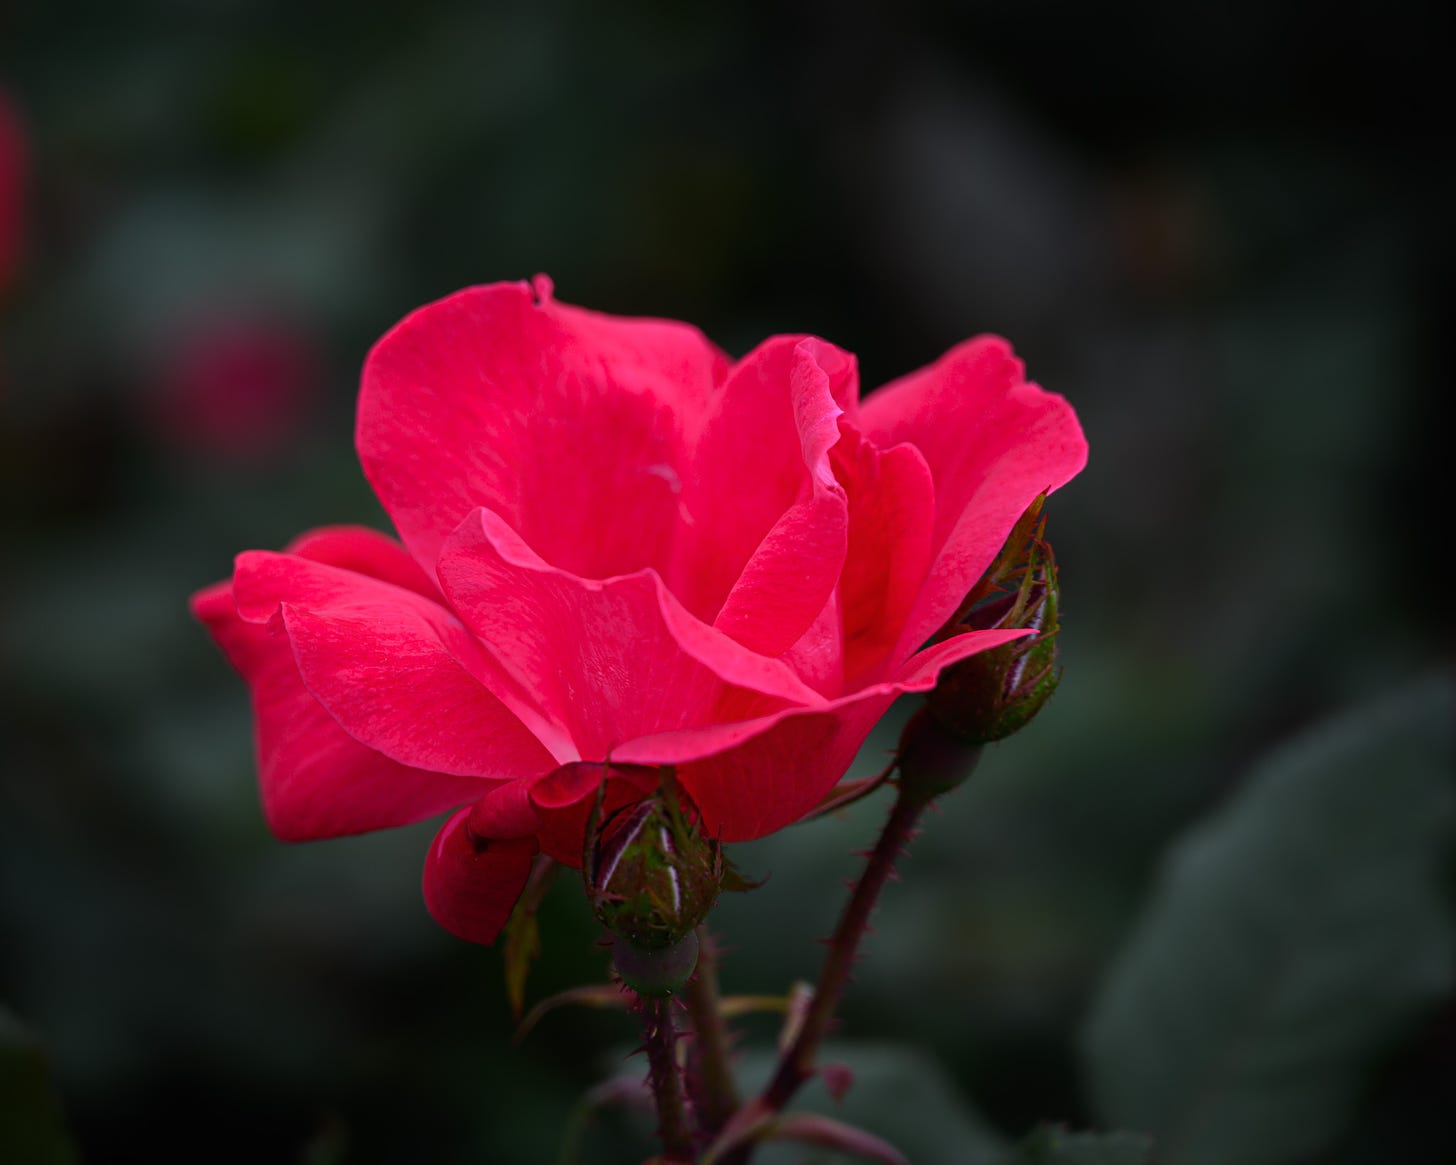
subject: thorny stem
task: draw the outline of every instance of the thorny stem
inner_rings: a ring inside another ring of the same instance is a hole
[[[725,1141],[725,1151],[717,1159],[724,1165],[743,1165],[751,1159],[756,1144],[750,1130],[772,1119],[813,1075],[818,1050],[831,1024],[871,914],[899,856],[914,835],[916,823],[931,799],[900,788],[886,823],[833,933],[810,1007],[791,1045],[781,1054],[776,1071],[768,1086],[736,1115]]]
[[[681,1075],[676,1053],[676,1034],[672,1016],[673,1000],[639,997],[639,1008],[642,1019],[643,1043],[649,1062],[649,1082],[657,1110],[660,1137],[664,1148],[663,1162],[690,1163],[695,1160],[692,1137],[686,1120]]]
[[[958,784],[973,770],[982,750],[959,750],[943,756],[935,753],[921,761],[936,771],[951,765],[961,770],[954,781],[926,781],[923,777],[908,783],[904,773],[888,818],[831,936],[812,1001],[790,1045],[782,1051],[773,1077],[762,1093],[730,1113],[704,1157],[717,1165],[748,1165],[763,1133],[774,1126],[782,1109],[814,1074],[817,1053],[831,1025],[872,912],[896,862],[914,836],[920,815],[937,796]],[[716,991],[715,960],[710,955],[704,967],[703,984],[689,991],[711,991],[712,1012],[718,1022],[703,1029],[718,1032],[725,1041]],[[704,1006],[704,997],[688,999],[696,1016]],[[668,1148],[668,1161],[676,1161],[663,1120],[664,1143]],[[661,1094],[654,1080],[654,1093]]]
[[[683,997],[693,1020],[695,1039],[692,1052],[694,1070],[690,1073],[689,1082],[701,1131],[710,1138],[716,1135],[739,1108],[740,1103],[729,1063],[729,1037],[722,1013],[717,974],[717,951],[711,935],[701,925],[698,929],[700,952],[696,973],[686,986]]]
[[[769,1111],[779,1111],[813,1074],[815,1057],[831,1023],[850,974],[860,940],[866,931],[871,913],[899,855],[911,839],[924,804],[902,794],[898,795],[882,832],[853,891],[831,939],[812,1002],[799,1033],[780,1061],[775,1075],[758,1102]]]

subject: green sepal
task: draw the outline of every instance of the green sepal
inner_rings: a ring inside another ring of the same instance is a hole
[[[523,1012],[526,984],[532,964],[542,953],[537,912],[560,864],[541,854],[536,859],[524,890],[502,932],[504,969],[506,993],[514,1018],[519,1022]]]

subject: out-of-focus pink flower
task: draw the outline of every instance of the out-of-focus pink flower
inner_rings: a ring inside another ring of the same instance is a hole
[[[318,361],[313,346],[303,331],[283,323],[239,314],[194,324],[177,337],[174,348],[164,355],[152,402],[156,425],[167,440],[190,454],[241,461],[263,458],[287,446],[297,436],[315,403],[319,387]]]
[[[841,777],[873,725],[900,693],[929,689],[947,665],[1025,633],[1016,628],[968,632],[922,647],[953,614],[1033,498],[1068,481],[1085,464],[1086,444],[1069,404],[1029,383],[1004,340],[976,338],[861,402],[854,357],[816,337],[775,336],[735,363],[684,323],[610,317],[559,303],[544,280],[469,289],[412,313],[373,348],[364,370],[356,436],[362,466],[404,543],[357,527],[307,533],[283,553],[243,553],[230,580],[199,593],[193,607],[252,686],[265,812],[281,838],[316,838],[399,825],[454,808],[426,859],[425,900],[440,923],[467,940],[491,942],[511,910],[537,851],[576,866],[599,788],[609,813],[656,788],[655,766],[673,766],[709,837],[745,841],[780,829],[811,811]]]
[[[0,90],[0,296],[8,290],[17,277],[22,257],[27,151],[20,118],[4,92]]]

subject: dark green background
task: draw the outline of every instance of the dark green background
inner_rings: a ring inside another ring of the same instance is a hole
[[[227,573],[236,550],[279,546],[308,525],[383,520],[353,461],[351,405],[363,352],[401,314],[462,285],[549,271],[567,302],[692,320],[735,355],[773,331],[814,331],[858,353],[866,386],[883,383],[979,330],[1007,334],[1039,381],[1073,401],[1091,440],[1091,464],[1049,511],[1065,588],[1064,689],[1025,736],[992,752],[980,783],[949,801],[891,889],[845,1010],[847,1035],[911,1040],[1004,1132],[1097,1119],[1078,1071],[1078,1033],[1101,976],[1132,930],[1169,841],[1235,793],[1269,744],[1449,659],[1453,619],[1439,549],[1448,536],[1452,177],[1447,140],[1426,125],[1449,63],[1419,4],[1394,0],[1357,24],[1322,6],[1232,0],[1217,4],[551,4],[398,6],[179,2],[26,4],[0,12],[0,78],[31,139],[28,263],[0,304],[0,486],[6,499],[0,599],[0,1001],[45,1049],[69,1128],[88,1162],[549,1161],[578,1095],[618,1065],[632,1028],[620,1015],[560,1013],[513,1051],[496,953],[455,943],[424,914],[417,879],[430,828],[295,848],[271,840],[256,808],[245,692],[184,611],[188,592]],[[199,319],[270,320],[312,352],[297,424],[280,420],[272,450],[227,456],[158,423],[158,380]],[[812,974],[846,877],[878,808],[742,848],[738,861],[766,887],[725,907],[728,991],[773,992]],[[1441,1108],[1456,1085],[1456,1012],[1447,1001],[1373,1056],[1330,1163],[1456,1159]],[[549,899],[537,993],[600,977],[605,960],[573,885]],[[630,1126],[606,1119],[594,1161],[638,1159]]]

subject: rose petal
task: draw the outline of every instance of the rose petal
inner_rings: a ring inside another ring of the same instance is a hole
[[[405,548],[392,538],[369,528],[358,526],[334,526],[315,529],[302,534],[286,547],[284,553],[328,564],[412,590],[438,603],[442,599],[432,577],[426,575]]]
[[[304,684],[345,730],[363,744],[402,764],[443,773],[501,778],[531,775],[553,768],[557,760],[491,689],[506,690],[508,682],[449,611],[412,591],[342,569],[288,555],[249,551],[238,558],[234,581],[239,613],[250,622],[271,622],[279,612]]]
[[[837,702],[833,711],[785,714],[739,746],[679,765],[677,777],[702,811],[706,832],[726,842],[745,841],[770,834],[798,820],[815,807],[846,772],[875,723],[882,717],[899,692],[875,688]]]
[[[685,430],[705,409],[727,369],[727,359],[694,328],[673,322],[614,318],[562,305],[522,284],[499,284],[465,290],[410,314],[374,347],[364,366],[356,440],[364,471],[409,549],[426,567],[433,564],[446,537],[478,505],[494,508],[546,561],[586,577],[606,577],[666,563],[677,519]]]
[[[925,691],[934,686],[941,670],[968,657],[1012,641],[1034,635],[1034,631],[1023,628],[969,631],[946,639],[931,645],[912,656],[901,668],[896,683],[904,685],[906,691]]]
[[[931,689],[942,669],[963,658],[1028,634],[1024,630],[972,632],[941,642],[913,657],[894,681],[879,683],[815,709],[793,709],[738,723],[719,723],[699,729],[664,733],[622,745],[613,756],[624,763],[677,765],[677,777],[701,810],[707,832],[728,842],[751,840],[788,826],[814,808],[843,775],[872,728],[899,694]]]
[[[581,868],[588,825],[600,802],[601,821],[653,791],[660,779],[657,770],[575,761],[534,778],[515,781],[491,791],[473,807],[469,820],[471,833],[482,839],[514,839],[533,836],[544,853],[567,866]]]
[[[838,589],[836,587],[814,621],[795,644],[779,656],[807,684],[824,697],[832,699],[844,694],[844,629]]]
[[[870,395],[859,414],[863,432],[882,449],[903,442],[912,443],[924,456],[934,478],[936,511],[931,570],[901,638],[898,655],[910,653],[943,625],[993,560],[1018,517],[1039,493],[1059,488],[1084,467],[1088,449],[1075,414],[1064,399],[1025,382],[1023,366],[1003,339],[983,336],[956,347],[933,364]]]
[[[856,391],[852,358],[820,340],[789,336],[772,338],[735,365],[724,384],[715,409],[691,453],[691,468],[683,493],[683,527],[678,536],[668,583],[690,611],[761,654],[779,655],[803,635],[827,603],[844,559],[848,523],[845,496],[830,467],[829,450],[839,439],[837,420]]]
[[[470,818],[470,831],[483,838],[508,840],[534,836],[541,827],[540,818],[531,802],[530,796],[532,785],[537,778],[522,778],[499,785],[481,798],[473,807]]]
[[[487,783],[475,778],[448,776],[402,766],[351,738],[303,686],[287,636],[241,620],[228,582],[201,590],[192,600],[193,613],[207,628],[251,688],[255,727],[255,745],[263,807],[269,827],[281,840],[292,841],[341,836],[412,823],[475,798]]]
[[[566,728],[582,759],[606,759],[618,742],[664,730],[755,717],[790,704],[823,704],[823,700],[780,661],[761,657],[689,616],[652,571],[602,581],[584,580],[544,563],[497,515],[483,509],[462,524],[441,552],[438,576],[454,608],[551,721]]]
[[[599,813],[599,825],[621,809],[636,803],[657,788],[660,779],[657,770],[580,762],[564,766],[535,784],[530,795],[542,822],[538,838],[542,851],[564,864],[576,868],[581,867],[586,833],[593,813]]]
[[[846,489],[849,502],[848,548],[839,587],[843,635],[842,650],[844,685],[850,690],[884,678],[901,662],[894,653],[926,577],[930,561],[936,500],[930,471],[918,449],[906,443],[879,450],[844,422],[845,435],[834,451],[835,470]]]
[[[465,807],[453,815],[437,833],[426,860],[423,878],[423,893],[428,910],[441,927],[463,940],[490,946],[507,921],[526,884],[537,847],[534,839],[492,840],[474,838],[467,826],[471,810]]]

